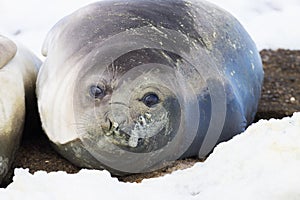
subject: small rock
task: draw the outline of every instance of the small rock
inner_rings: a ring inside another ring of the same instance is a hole
[[[291,97],[290,100],[290,102],[294,103],[296,101],[295,97]]]

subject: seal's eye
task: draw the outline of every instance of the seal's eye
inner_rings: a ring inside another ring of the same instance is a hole
[[[99,86],[96,86],[94,85],[90,87],[90,96],[96,99],[103,98],[105,96],[105,92],[104,89]]]
[[[142,99],[142,101],[146,106],[151,107],[154,105],[159,103],[159,96],[158,98],[157,94],[153,93],[149,93],[145,95]]]

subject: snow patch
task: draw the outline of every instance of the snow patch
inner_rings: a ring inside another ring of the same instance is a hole
[[[300,191],[300,113],[295,113],[292,118],[288,117],[281,120],[272,119],[268,121],[263,119],[257,123],[252,125],[242,134],[236,136],[228,142],[222,143],[217,146],[214,151],[204,163],[197,163],[192,168],[176,171],[169,175],[157,178],[147,179],[139,183],[127,183],[119,182],[116,178],[112,178],[108,171],[88,170],[82,170],[76,174],[68,174],[64,172],[36,172],[34,175],[30,174],[28,169],[16,169],[13,183],[8,186],[7,189],[0,189],[0,199],[72,199],[93,199],[97,198],[106,199],[170,199],[174,200],[191,199],[203,199],[207,200],[220,199],[256,199],[261,200],[266,199],[300,199]]]

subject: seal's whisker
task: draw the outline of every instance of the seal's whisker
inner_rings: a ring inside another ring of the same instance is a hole
[[[94,116],[90,114],[87,113],[85,114],[80,115],[80,116],[76,121],[75,123],[72,123],[72,125],[78,127],[76,128],[80,128],[82,126],[84,128],[86,127],[84,126],[91,125],[96,126],[98,125],[97,120],[90,120],[95,118],[94,117]]]
[[[110,102],[109,105],[121,105],[126,107],[129,108],[129,107],[126,103],[120,102]]]
[[[114,60],[112,58],[112,65],[111,63],[112,67],[112,80],[116,79],[115,78],[116,70],[118,69],[116,69],[114,64]]]

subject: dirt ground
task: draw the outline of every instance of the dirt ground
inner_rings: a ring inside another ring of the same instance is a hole
[[[296,111],[300,111],[300,51],[293,51],[280,49],[276,51],[270,50],[264,50],[260,52],[264,66],[265,75],[264,84],[262,91],[262,95],[257,114],[256,121],[260,119],[280,118],[291,115]],[[69,173],[77,173],[80,169],[69,162],[56,153],[51,147],[49,142],[41,130],[37,130],[38,134],[33,137],[25,135],[23,139],[14,164],[14,168],[29,168],[32,173],[39,170],[44,170],[48,172],[55,171],[65,171]],[[196,159],[187,159],[174,162],[168,167],[151,173],[122,177],[118,178],[123,181],[135,182],[140,182],[143,178],[158,177],[178,169],[183,169],[191,166],[200,160]]]

